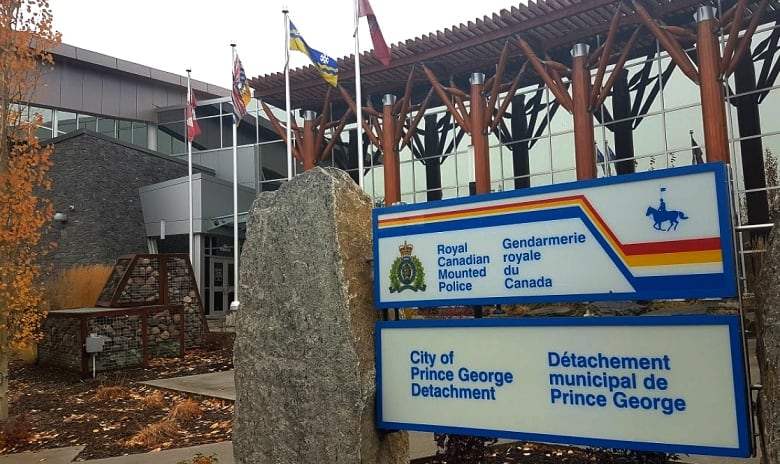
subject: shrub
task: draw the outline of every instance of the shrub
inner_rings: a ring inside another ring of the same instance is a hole
[[[10,418],[0,425],[0,450],[5,449],[12,449],[20,445],[28,443],[32,436],[32,426],[29,419],[26,415],[22,414]]]
[[[130,396],[130,392],[127,388],[120,386],[103,386],[98,389],[94,396],[94,399],[100,401],[112,401],[117,399],[126,398]]]
[[[584,450],[587,457],[591,462],[597,462],[601,464],[620,464],[628,462],[643,464],[666,464],[677,461],[679,455],[656,452],[650,452],[619,449],[597,448],[588,448]]]
[[[94,306],[113,268],[111,265],[88,265],[86,266],[76,266],[61,271],[50,280],[47,286],[46,300],[51,310],[90,307]]]
[[[433,435],[437,445],[436,457],[442,457],[447,464],[463,464],[483,462],[487,455],[489,446],[497,443],[499,439],[481,437],[450,434],[439,434],[437,433]]]
[[[208,332],[205,337],[205,349],[208,351],[214,351],[231,350],[235,340],[235,333],[227,332]]]
[[[191,399],[188,399],[175,405],[166,418],[173,420],[188,421],[196,419],[202,416],[203,412],[199,404],[195,401]]]
[[[159,446],[165,442],[177,437],[180,430],[179,425],[175,420],[167,419],[162,420],[162,421],[148,425],[143,428],[128,441],[128,444],[150,448]]]
[[[160,390],[156,390],[148,395],[144,396],[139,399],[141,406],[145,409],[162,409],[168,406],[167,405],[164,396]]]
[[[176,464],[218,464],[218,460],[215,455],[204,456],[203,454],[198,453],[190,460],[180,461]]]

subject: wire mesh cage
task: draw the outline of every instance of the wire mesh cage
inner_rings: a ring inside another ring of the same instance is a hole
[[[207,328],[200,296],[188,256],[181,254],[123,255],[118,259],[101,292],[95,307],[51,311],[43,325],[43,339],[39,345],[39,360],[44,363],[80,370],[84,377],[93,372],[149,365],[151,359],[182,356],[185,348],[203,345]],[[100,339],[99,349],[88,352],[86,343]]]

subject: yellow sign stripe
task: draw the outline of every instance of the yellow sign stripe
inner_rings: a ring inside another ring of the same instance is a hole
[[[630,256],[624,258],[630,267],[656,266],[669,265],[689,264],[712,263],[718,263],[722,262],[722,255],[721,250],[706,250],[702,251],[697,251],[670,253]]]

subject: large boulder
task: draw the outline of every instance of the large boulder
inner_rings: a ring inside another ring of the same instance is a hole
[[[780,238],[777,223],[770,234],[763,265],[756,288],[758,300],[756,311],[756,321],[757,337],[756,344],[757,358],[763,386],[760,392],[760,417],[762,422],[764,438],[760,440],[764,445],[762,462],[767,464],[780,462],[780,270]]]
[[[406,433],[382,433],[375,428],[375,323],[379,315],[373,304],[373,287],[369,260],[372,256],[371,233],[371,201],[345,172],[339,170],[315,168],[291,180],[275,192],[265,192],[254,202],[248,219],[246,239],[240,261],[240,308],[237,315],[234,358],[237,395],[233,439],[236,462],[241,464],[284,463],[408,463],[408,437]]]

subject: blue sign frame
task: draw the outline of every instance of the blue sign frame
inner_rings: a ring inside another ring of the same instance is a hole
[[[751,455],[749,395],[739,317],[724,315],[720,316],[662,316],[567,318],[468,319],[417,320],[378,322],[376,334],[377,410],[377,426],[382,429],[456,434],[575,445],[639,450],[656,452],[738,457],[747,457]],[[385,421],[382,407],[383,390],[382,339],[384,331],[393,329],[487,327],[536,327],[641,326],[689,326],[694,325],[727,325],[732,365],[737,433],[737,447],[725,447],[703,446],[685,444],[683,436],[680,443],[664,443],[629,441],[577,436],[554,435],[537,433],[455,427],[444,424],[422,424]]]
[[[375,306],[384,309],[402,307],[505,304],[514,303],[542,303],[576,301],[596,301],[638,299],[700,298],[705,297],[734,297],[738,292],[734,258],[728,176],[728,166],[722,163],[709,163],[690,166],[524,189],[410,205],[402,205],[375,209],[372,213],[372,220],[374,259],[374,286]],[[380,216],[394,213],[423,212],[430,209],[451,206],[473,205],[477,209],[481,203],[497,200],[615,185],[641,181],[671,178],[707,172],[714,173],[723,269],[723,273],[669,275],[665,276],[633,276],[617,257],[615,253],[584,212],[579,207],[566,207],[548,211],[521,213],[493,218],[479,218],[458,221],[457,230],[464,230],[518,223],[529,223],[560,219],[579,219],[593,235],[596,241],[615,264],[617,269],[636,290],[632,292],[617,292],[513,296],[428,298],[421,292],[418,298],[386,301],[382,299],[381,286],[388,284],[380,279],[380,266],[388,264],[379,256],[379,242],[382,238],[427,234],[451,230],[453,226],[448,222],[426,223],[380,230],[379,225]]]

